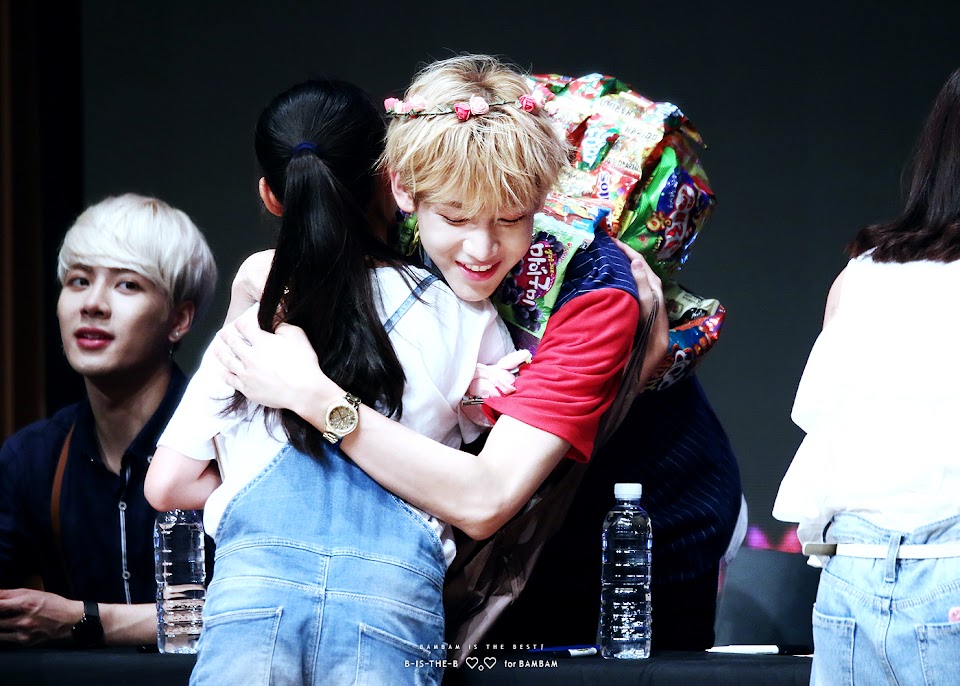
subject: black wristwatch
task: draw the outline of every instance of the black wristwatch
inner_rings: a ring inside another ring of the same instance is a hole
[[[88,600],[83,602],[84,608],[84,613],[80,621],[71,628],[73,643],[78,647],[86,648],[104,646],[104,633],[100,618],[98,604],[94,601]]]

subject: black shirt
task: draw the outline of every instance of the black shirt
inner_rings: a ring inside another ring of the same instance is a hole
[[[31,575],[40,575],[44,590],[69,598],[107,603],[155,603],[156,591],[153,551],[153,531],[157,513],[144,498],[143,487],[146,471],[158,439],[177,406],[188,382],[183,373],[173,364],[170,383],[157,410],[123,454],[119,476],[105,467],[99,453],[92,410],[87,400],[61,409],[51,419],[35,422],[8,438],[0,449],[0,588],[22,587]],[[60,515],[61,547],[56,544],[51,519],[51,493],[58,460],[70,426],[74,427],[62,484]]]

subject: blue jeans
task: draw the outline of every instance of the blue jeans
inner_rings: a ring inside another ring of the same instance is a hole
[[[440,540],[428,523],[400,499],[380,487],[338,450],[331,447],[318,459],[286,446],[269,465],[227,505],[218,530],[214,576],[207,593],[197,663],[190,684],[308,684],[439,685],[444,660],[442,590],[446,568]]]
[[[886,559],[871,559],[842,556],[831,557],[822,573],[813,615],[815,652],[810,683],[825,686],[863,684],[952,684],[960,684],[960,621],[949,622],[950,609],[960,608],[960,557],[929,559],[896,559],[896,552],[900,544],[942,543],[960,541],[960,517],[954,517],[905,533],[890,531],[873,525],[857,515],[843,514],[835,516],[827,530],[826,542],[881,544],[889,546]]]

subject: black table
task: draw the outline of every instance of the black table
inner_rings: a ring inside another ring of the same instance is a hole
[[[779,685],[804,686],[809,685],[811,660],[807,657],[766,655],[736,655],[699,652],[660,652],[645,660],[606,660],[598,656],[582,658],[543,658],[530,653],[520,654],[488,655],[484,664],[482,659],[448,672],[443,686],[530,686],[568,684],[583,686],[694,686],[702,684],[712,686],[775,686]]]
[[[187,685],[195,660],[195,655],[163,655],[156,652],[143,652],[133,647],[86,650],[62,649],[34,649],[0,650],[0,685],[5,686],[57,686],[66,685],[87,686],[119,684],[137,686],[172,686]]]
[[[475,686],[506,685],[525,686],[569,684],[584,686],[706,685],[715,686],[780,685],[805,686],[809,683],[810,659],[803,657],[760,655],[726,655],[707,653],[664,652],[640,661],[605,660],[599,657],[557,659],[536,657],[532,654],[505,653],[498,656],[488,655],[486,665],[481,661],[448,672],[444,686]],[[131,684],[135,686],[186,686],[195,658],[189,655],[164,655],[140,652],[132,648],[111,648],[98,650],[0,650],[0,683],[4,686],[70,685],[85,686],[117,684]]]

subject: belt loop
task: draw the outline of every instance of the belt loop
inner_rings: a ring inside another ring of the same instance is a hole
[[[893,583],[896,579],[896,567],[899,550],[903,536],[898,533],[892,533],[890,537],[888,549],[885,561],[885,581]]]
[[[826,543],[827,541],[827,532],[834,522],[832,517],[824,526],[821,535],[821,542]]]

